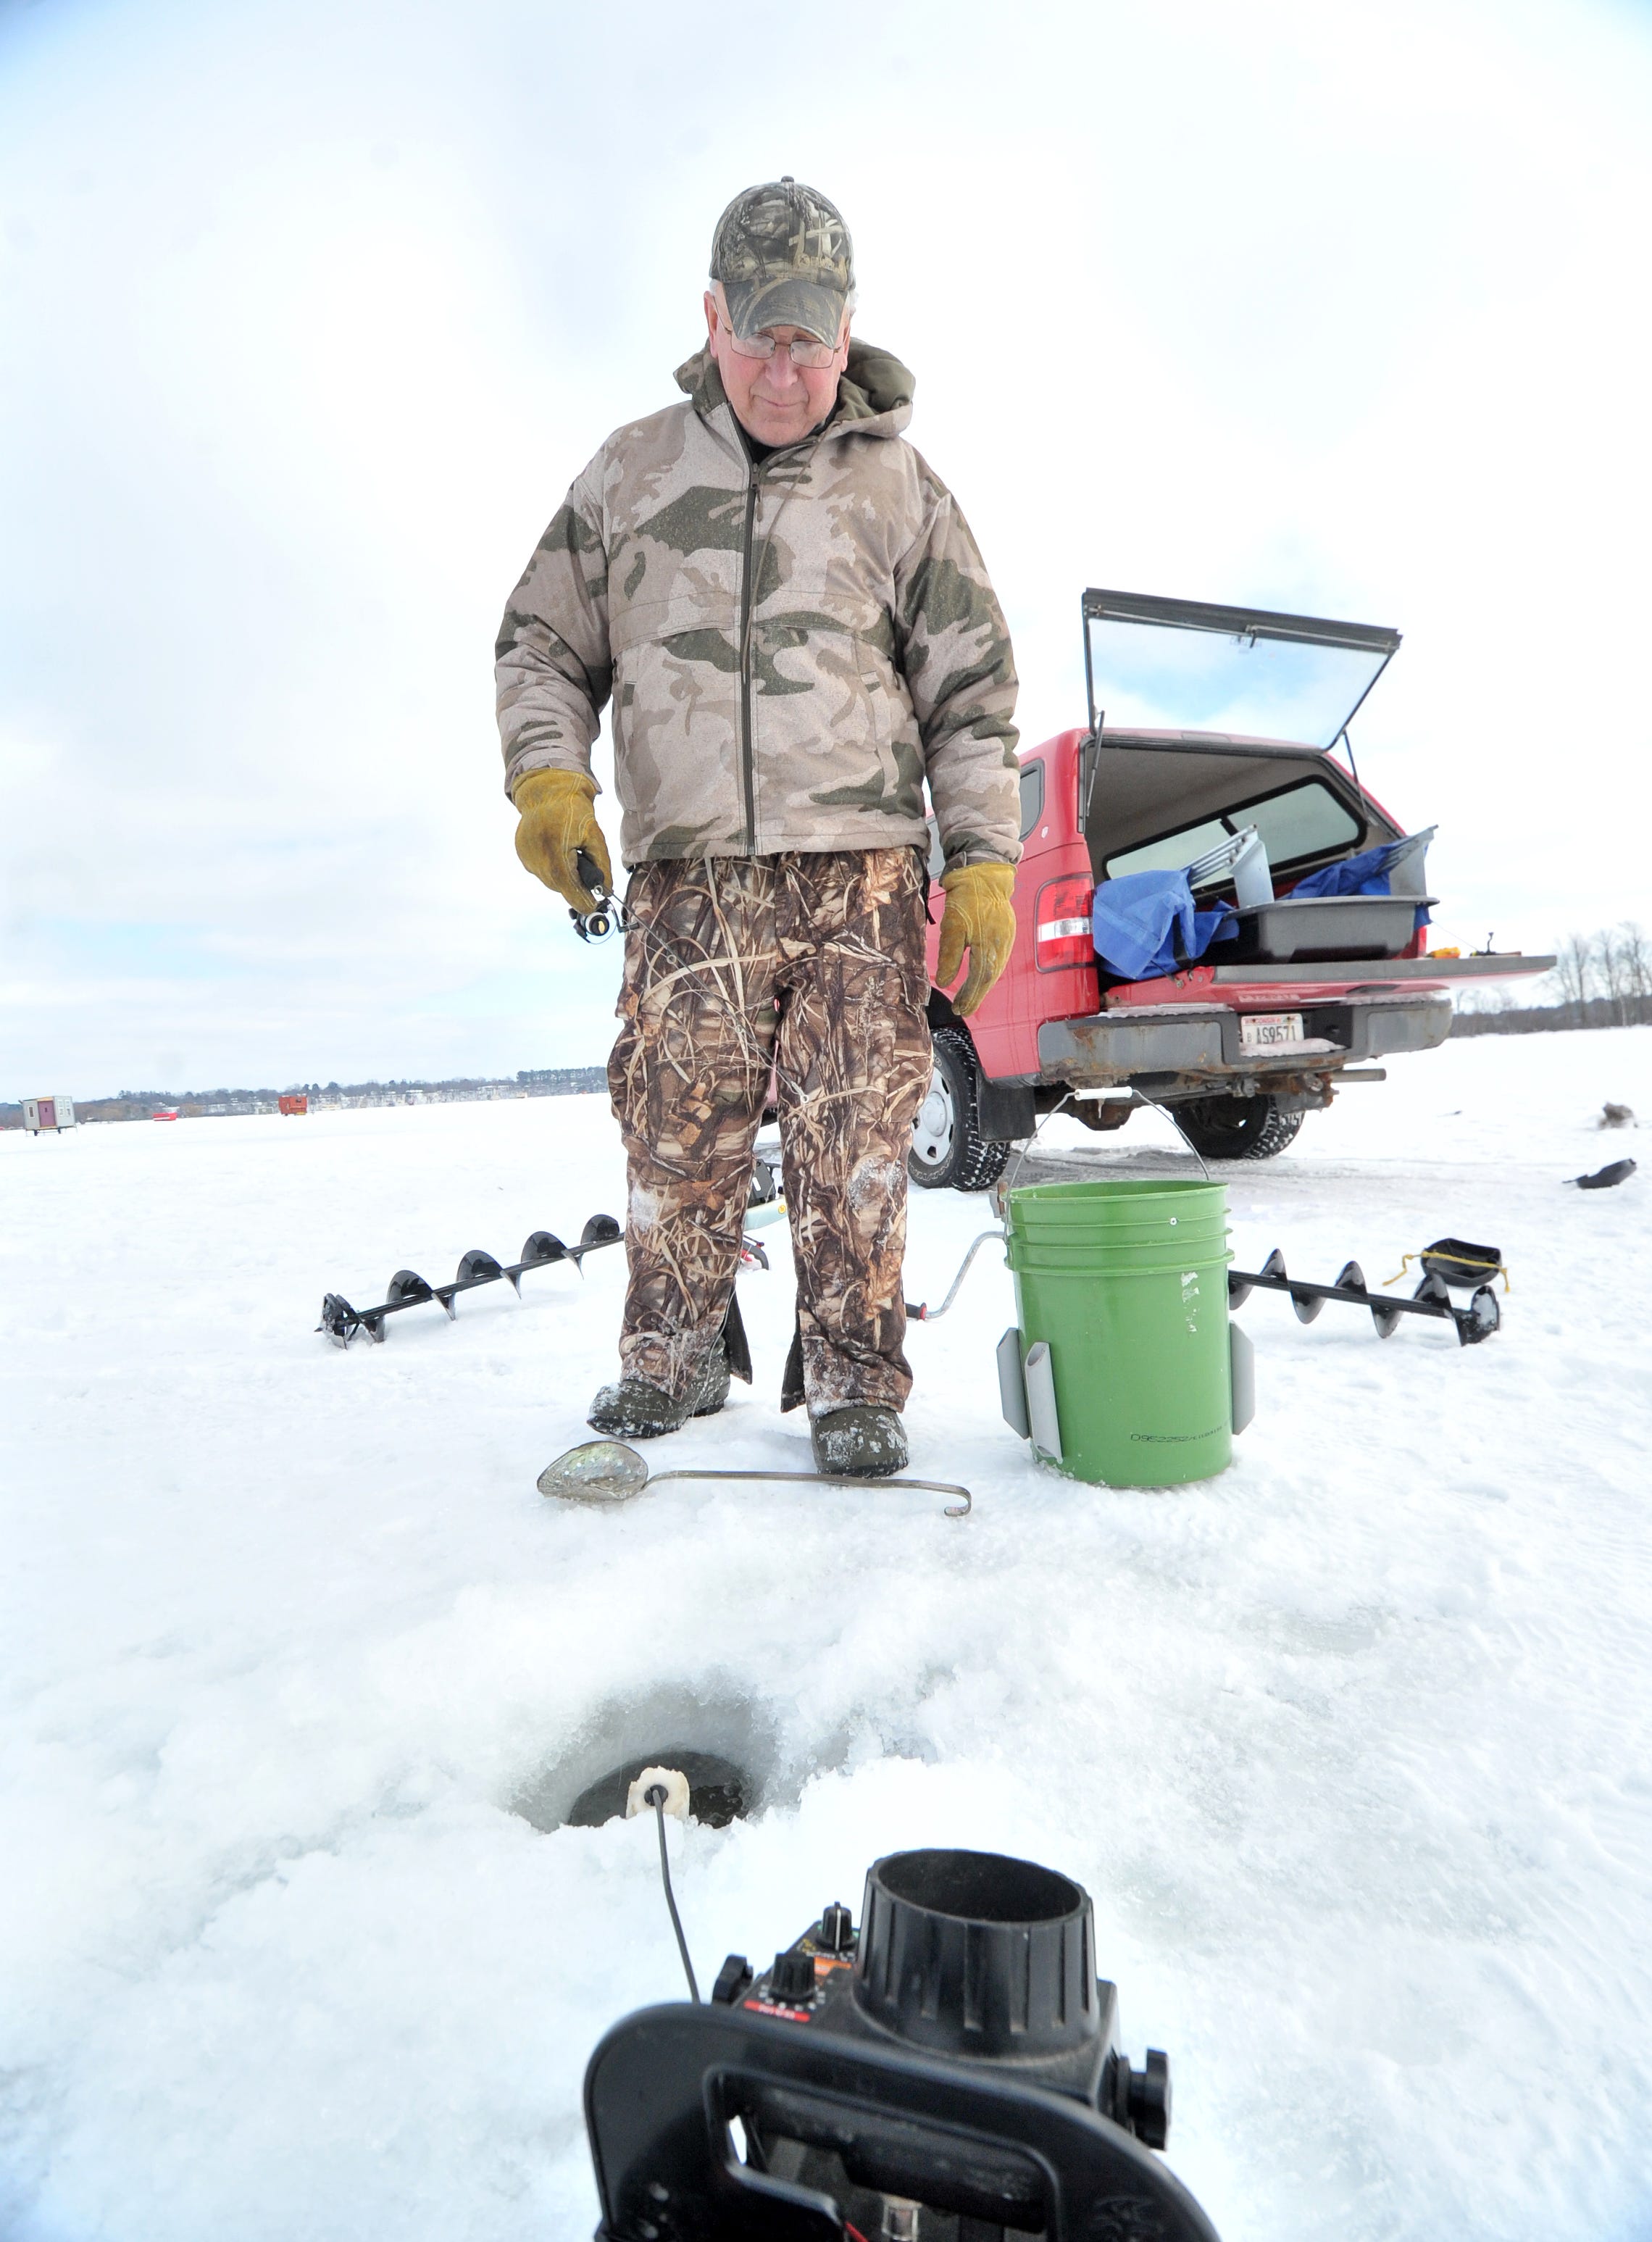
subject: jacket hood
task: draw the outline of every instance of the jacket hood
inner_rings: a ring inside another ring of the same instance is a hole
[[[830,429],[853,426],[857,435],[895,436],[910,422],[915,385],[913,374],[894,354],[873,344],[851,338],[846,367],[840,383],[837,404],[828,425]],[[708,344],[675,370],[676,385],[688,396],[702,418],[708,418],[728,399],[717,367]]]

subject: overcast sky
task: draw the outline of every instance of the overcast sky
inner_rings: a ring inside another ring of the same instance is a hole
[[[1078,596],[1085,584],[1290,607],[1399,627],[1406,641],[1355,731],[1362,775],[1407,825],[1440,824],[1431,865],[1443,939],[1549,948],[1566,930],[1652,914],[1649,854],[1652,11],[1642,6],[1276,0],[911,5],[749,12],[538,0],[0,0],[0,1096],[452,1073],[601,1060],[608,1044],[618,949],[582,952],[558,903],[517,867],[492,715],[491,647],[503,601],[564,489],[612,426],[672,401],[671,368],[694,346],[712,224],[740,186],[789,171],[836,198],[856,237],[862,333],[897,351],[918,376],[913,433],[970,515],[1011,621],[1028,744],[1083,718]]]

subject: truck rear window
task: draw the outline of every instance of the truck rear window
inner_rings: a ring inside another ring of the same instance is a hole
[[[1211,819],[1181,828],[1105,859],[1105,877],[1146,870],[1180,869],[1228,836],[1252,824],[1259,829],[1272,867],[1278,869],[1308,858],[1329,856],[1359,836],[1361,828],[1324,782],[1310,779]]]

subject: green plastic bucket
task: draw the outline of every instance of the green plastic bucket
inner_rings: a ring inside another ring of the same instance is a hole
[[[1006,1200],[1006,1246],[1016,1287],[1022,1361],[1040,1341],[1049,1349],[1061,1450],[1047,1459],[1078,1479],[1122,1487],[1178,1484],[1212,1477],[1232,1460],[1232,1407],[1226,1282],[1228,1261],[1226,1188],[1220,1184],[1154,1179],[1111,1179],[1013,1189]]]

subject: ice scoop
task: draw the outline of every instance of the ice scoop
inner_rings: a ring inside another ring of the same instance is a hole
[[[557,1458],[541,1473],[536,1483],[541,1494],[595,1507],[606,1507],[625,1502],[648,1487],[673,1480],[789,1481],[856,1488],[898,1487],[939,1493],[961,1499],[943,1507],[945,1515],[957,1519],[968,1514],[972,1505],[969,1489],[957,1484],[902,1477],[879,1479],[781,1470],[688,1467],[651,1474],[647,1460],[630,1445],[614,1440],[599,1440],[577,1446]]]

